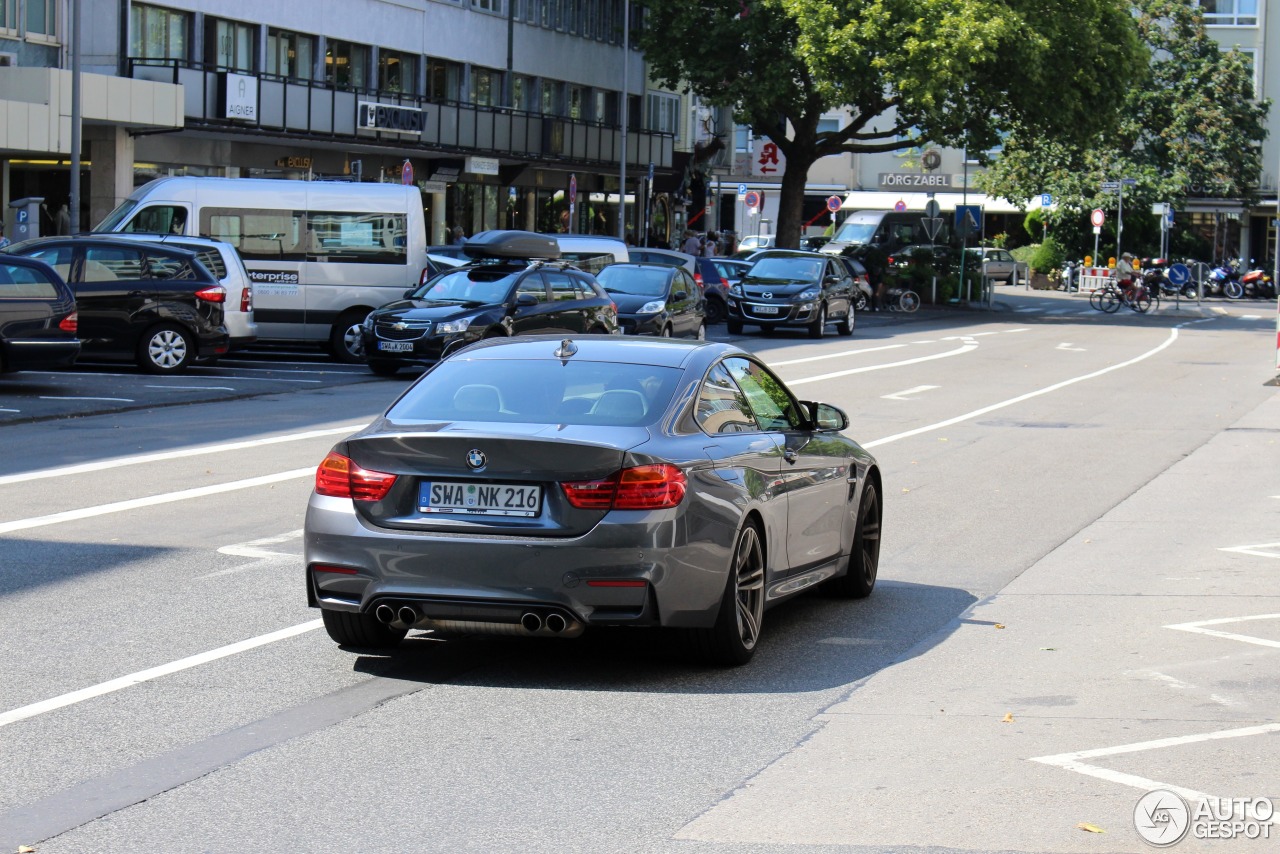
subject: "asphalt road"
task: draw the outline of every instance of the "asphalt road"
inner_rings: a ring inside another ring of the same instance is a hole
[[[749,667],[725,671],[690,665],[649,632],[589,633],[577,641],[440,640],[417,634],[393,656],[358,656],[333,646],[304,602],[299,534],[314,467],[334,441],[380,412],[408,381],[286,356],[203,369],[190,399],[126,370],[89,370],[90,379],[20,374],[0,381],[3,449],[0,464],[0,852],[31,844],[40,853],[133,851],[778,851],[1142,851],[1133,806],[1148,788],[1240,798],[1280,796],[1280,595],[1277,591],[1280,407],[1275,378],[1275,304],[1245,303],[1102,316],[1069,295],[1000,289],[996,310],[866,316],[854,337],[811,341],[799,333],[734,339],[763,355],[800,394],[846,408],[853,435],[882,461],[887,495],[880,583],[871,599],[854,603],[809,596],[766,613],[763,645]],[[1269,851],[1276,841],[1186,839],[1176,851]],[[133,406],[110,401],[41,401],[56,396],[131,398]]]

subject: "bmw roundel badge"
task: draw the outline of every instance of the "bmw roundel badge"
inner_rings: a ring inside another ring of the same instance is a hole
[[[471,449],[467,454],[466,461],[469,467],[473,469],[481,469],[486,465],[487,461],[486,455],[478,449]]]

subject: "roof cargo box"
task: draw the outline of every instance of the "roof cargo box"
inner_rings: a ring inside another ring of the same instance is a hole
[[[468,240],[462,247],[465,253],[471,258],[500,258],[542,260],[554,260],[560,257],[559,244],[554,236],[537,234],[532,232],[513,230],[492,230],[480,232]]]

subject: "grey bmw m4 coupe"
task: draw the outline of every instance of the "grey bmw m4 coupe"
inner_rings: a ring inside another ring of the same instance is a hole
[[[354,648],[390,648],[411,631],[572,638],[593,626],[648,626],[680,630],[697,658],[722,665],[745,664],[757,648],[766,609],[819,584],[835,595],[858,598],[871,594],[878,571],[883,490],[876,460],[843,432],[849,418],[833,405],[800,400],[754,355],[724,343],[602,336],[534,336],[481,342],[451,355],[425,373],[370,426],[338,443],[319,466],[305,521],[306,592],[334,642]]]

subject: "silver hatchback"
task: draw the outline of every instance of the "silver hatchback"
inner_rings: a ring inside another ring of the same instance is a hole
[[[487,340],[448,357],[418,379],[379,420],[336,445],[318,469],[305,520],[306,593],[335,642],[356,647],[395,647],[409,631],[569,638],[597,625],[680,628],[696,656],[720,664],[744,664],[756,649],[765,610],[820,583],[843,597],[869,596],[878,572],[882,486],[876,460],[842,432],[849,422],[843,412],[825,404],[798,400],[755,356],[727,344],[588,335],[570,340],[552,336]]]

